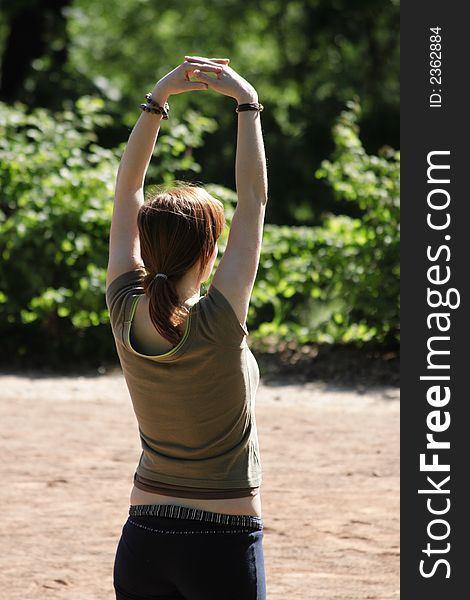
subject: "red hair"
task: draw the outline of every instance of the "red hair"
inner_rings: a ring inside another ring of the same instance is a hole
[[[144,290],[149,298],[149,315],[157,331],[166,339],[176,345],[181,339],[182,334],[178,328],[187,316],[189,310],[182,306],[175,285],[178,280],[200,260],[198,272],[200,278],[215,250],[216,243],[222,232],[225,225],[224,205],[202,188],[188,183],[178,183],[168,190],[159,192],[148,197],[138,212],[137,221],[140,239],[141,256],[145,267],[148,272],[143,281]],[[159,277],[154,280],[155,274],[160,272],[166,274],[168,278]]]

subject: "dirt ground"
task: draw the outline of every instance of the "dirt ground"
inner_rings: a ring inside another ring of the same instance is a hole
[[[257,419],[264,481],[262,491],[265,531],[264,544],[268,600],[307,599],[320,600],[399,599],[399,395],[397,387],[379,387],[358,391],[315,382],[299,385],[287,378],[278,385],[260,385],[257,401]],[[1,507],[0,599],[5,600],[40,600],[45,599],[104,600],[113,598],[112,569],[116,545],[127,514],[131,481],[140,453],[137,427],[124,379],[119,371],[101,376],[52,377],[4,375],[0,377]]]

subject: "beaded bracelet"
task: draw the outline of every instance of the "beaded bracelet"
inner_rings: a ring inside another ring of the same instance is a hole
[[[149,112],[153,114],[161,114],[163,119],[169,119],[169,114],[170,108],[168,102],[165,102],[163,106],[159,106],[157,102],[152,99],[151,93],[146,93],[145,97],[147,101],[147,105],[143,103],[139,105],[142,111]]]
[[[261,103],[254,102],[252,103],[248,103],[240,104],[236,107],[235,112],[237,113],[245,111],[255,110],[259,112],[263,111],[264,107]]]

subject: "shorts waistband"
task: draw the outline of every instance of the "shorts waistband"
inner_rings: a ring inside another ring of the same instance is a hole
[[[263,521],[261,518],[249,515],[235,515],[213,512],[192,508],[176,505],[154,504],[156,505],[130,505],[129,510],[129,516],[153,516],[201,521],[246,527],[256,529],[263,529]]]

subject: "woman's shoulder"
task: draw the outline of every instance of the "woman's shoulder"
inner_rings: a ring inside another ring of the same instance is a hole
[[[125,321],[128,317],[131,308],[132,302],[135,297],[144,293],[143,284],[143,279],[146,273],[145,268],[138,268],[122,273],[113,279],[106,289],[105,297],[112,327],[116,327],[119,321]]]
[[[197,310],[200,317],[201,325],[214,342],[221,343],[235,343],[237,346],[249,333],[245,325],[241,324],[231,304],[221,290],[211,284],[206,294],[198,302],[199,306]]]
[[[146,269],[143,267],[137,267],[137,268],[123,272],[113,278],[111,282],[106,287],[106,299],[110,298],[123,289],[126,289],[133,286],[137,286],[141,287],[142,281],[146,273]]]

